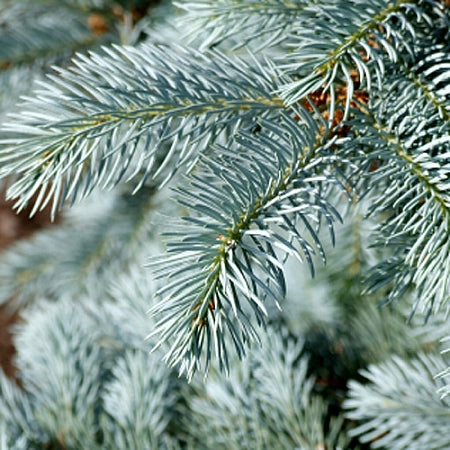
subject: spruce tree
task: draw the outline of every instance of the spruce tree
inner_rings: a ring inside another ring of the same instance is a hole
[[[0,302],[22,315],[14,330],[17,381],[0,374],[0,444],[5,449],[55,448],[68,449],[365,449],[445,449],[450,447],[449,365],[450,217],[450,14],[446,0],[242,0],[155,2],[140,0],[0,0],[0,182],[18,210],[47,211],[57,223],[12,246],[0,256]]]

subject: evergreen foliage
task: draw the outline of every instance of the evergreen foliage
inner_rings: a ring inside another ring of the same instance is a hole
[[[443,361],[430,355],[419,354],[416,359],[405,361],[397,357],[362,372],[372,384],[366,385],[352,381],[349,386],[351,394],[346,403],[347,407],[353,409],[348,417],[363,420],[363,424],[352,430],[351,434],[360,434],[362,442],[371,441],[376,438],[372,445],[375,448],[388,448],[395,449],[446,448],[449,444],[449,437],[446,431],[449,403],[444,399],[440,400],[436,390],[442,383],[435,381],[433,375],[443,368]]]
[[[441,449],[450,448],[449,366],[448,357],[450,275],[450,13],[445,1],[429,0],[268,0],[173,2],[81,0],[0,0],[0,182],[19,211],[31,206],[31,214],[46,208],[57,224],[9,247],[0,257],[0,302],[22,314],[15,330],[17,383],[0,373],[0,448],[134,449],[169,448],[342,449],[346,448]]]

